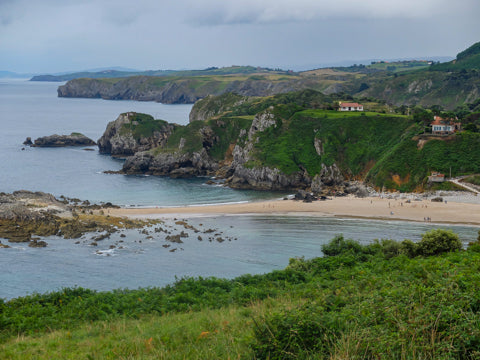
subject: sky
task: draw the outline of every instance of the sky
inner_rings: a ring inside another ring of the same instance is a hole
[[[313,68],[350,61],[453,56],[480,40],[480,0],[222,0],[0,0],[0,69],[22,73],[53,73],[116,66],[145,70],[176,69],[200,69],[212,66],[248,65],[297,70]]]

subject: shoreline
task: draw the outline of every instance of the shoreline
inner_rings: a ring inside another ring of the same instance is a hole
[[[458,202],[450,200],[442,202],[434,202],[424,199],[420,200],[394,199],[375,197],[358,198],[349,196],[347,197],[339,197],[323,201],[316,201],[309,203],[291,200],[272,200],[253,202],[211,205],[201,205],[177,207],[122,208],[108,210],[108,214],[114,216],[121,216],[133,218],[151,218],[192,217],[204,217],[234,215],[263,215],[337,217],[366,219],[386,221],[402,221],[425,222],[437,224],[480,226],[480,204]]]

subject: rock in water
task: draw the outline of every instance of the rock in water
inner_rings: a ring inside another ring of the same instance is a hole
[[[69,135],[58,135],[56,134],[48,136],[37,138],[31,146],[36,147],[55,147],[78,146],[91,146],[96,144],[93,140],[80,133],[73,133]],[[28,140],[31,138],[27,138],[27,139],[24,143],[25,145]]]
[[[34,240],[30,242],[28,246],[31,247],[37,248],[46,247],[48,245],[47,242],[40,240]]]
[[[31,137],[27,137],[25,141],[24,140],[23,145],[30,146],[34,145],[33,144],[32,139],[31,141]]]

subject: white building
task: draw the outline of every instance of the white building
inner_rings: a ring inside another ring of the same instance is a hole
[[[339,105],[339,111],[362,111],[364,110],[363,105],[356,103],[344,103],[340,102]]]

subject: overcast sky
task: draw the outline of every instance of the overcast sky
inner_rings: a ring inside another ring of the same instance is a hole
[[[438,56],[454,56],[460,51],[480,40],[480,0],[230,0],[0,0],[0,70],[49,73],[112,66],[120,66],[138,69],[198,69],[212,66],[253,65],[298,69],[351,60],[404,58]]]

